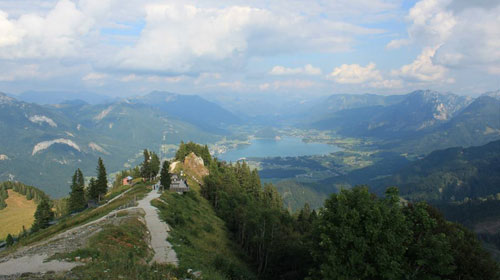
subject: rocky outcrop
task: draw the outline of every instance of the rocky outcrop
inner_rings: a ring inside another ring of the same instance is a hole
[[[40,115],[36,115],[29,117],[29,120],[34,123],[41,124],[46,123],[52,127],[57,127],[57,124],[50,118],[46,116]]]
[[[32,156],[48,148],[54,144],[64,144],[80,152],[81,150],[79,146],[75,143],[68,139],[60,138],[54,140],[48,141],[44,141],[36,144],[33,149],[32,154]]]
[[[208,169],[204,166],[204,162],[202,158],[197,156],[192,152],[189,155],[185,157],[184,164],[184,169],[187,170],[191,171],[196,177],[201,178],[208,175],[209,173]]]

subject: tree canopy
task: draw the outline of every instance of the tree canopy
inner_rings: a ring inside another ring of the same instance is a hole
[[[72,178],[71,190],[68,205],[68,212],[70,213],[80,211],[86,208],[87,202],[86,204],[84,185],[84,178],[81,170],[78,168],[75,172]]]
[[[181,142],[175,156],[175,160],[182,161],[184,161],[185,157],[191,153],[192,152],[203,159],[205,167],[209,165],[211,160],[211,156],[207,145],[202,146],[193,142],[189,142],[187,143]]]
[[[31,231],[35,232],[41,229],[47,228],[50,224],[54,217],[54,214],[49,203],[48,199],[43,199],[38,205],[34,215],[35,219],[34,223],[33,223]]]
[[[497,265],[481,246],[473,234],[461,226],[446,221],[439,212],[424,202],[402,205],[396,188],[388,188],[385,198],[379,198],[368,192],[368,187],[360,186],[349,190],[343,190],[338,194],[333,194],[325,203],[313,227],[313,239],[311,251],[315,264],[311,272],[312,279],[495,279],[499,277]]]
[[[162,167],[160,177],[160,182],[163,187],[167,190],[170,188],[171,181],[171,177],[169,172],[170,162],[168,161],[164,161],[162,165]]]

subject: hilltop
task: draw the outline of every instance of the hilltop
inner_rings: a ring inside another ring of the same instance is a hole
[[[379,268],[369,273],[371,279],[385,273],[396,273],[399,278],[422,266],[426,268],[416,274],[420,277],[476,278],[480,274],[494,279],[499,273],[497,265],[481,247],[474,235],[459,225],[447,222],[436,210],[424,203],[402,205],[396,188],[387,188],[385,196],[379,198],[369,193],[367,187],[355,187],[330,196],[325,202],[325,207],[315,211],[306,204],[293,215],[286,209],[281,196],[273,185],[268,183],[262,185],[257,170],[250,168],[245,162],[232,164],[221,162],[206,153],[207,147],[190,142],[181,144],[173,171],[186,179],[191,189],[184,193],[166,191],[161,194],[151,188],[155,182],[136,178],[135,184],[123,185],[117,182],[96,208],[90,208],[61,218],[53,225],[24,237],[0,254],[0,271],[10,274],[15,273],[22,279],[41,277],[53,279],[116,279],[158,278],[171,279],[303,279],[308,276],[314,279],[331,278],[344,274],[351,278],[359,278],[372,266]],[[351,257],[361,255],[363,260],[353,269],[347,264]],[[146,172],[143,167],[122,172],[121,176],[130,172]],[[428,264],[439,261],[438,270]],[[337,258],[338,262],[324,261],[330,258]],[[381,240],[376,236],[393,236]],[[141,167],[147,166],[148,155]],[[45,269],[54,271],[44,274]],[[444,256],[435,261],[435,256]]]

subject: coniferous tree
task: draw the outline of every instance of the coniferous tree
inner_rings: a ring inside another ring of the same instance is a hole
[[[171,178],[169,171],[169,168],[170,164],[168,161],[164,161],[162,165],[160,181],[161,185],[163,186],[165,190],[168,190],[170,188]]]
[[[50,207],[49,202],[47,199],[42,199],[40,203],[38,205],[35,214],[34,213],[35,220],[32,227],[32,232],[35,232],[41,229],[47,228],[50,224],[54,217],[54,214]]]
[[[102,158],[99,157],[98,161],[97,172],[96,188],[98,195],[98,197],[101,197],[107,193],[108,183],[106,171]]]
[[[68,212],[70,213],[79,211],[83,210],[86,206],[85,194],[84,185],[84,178],[82,173],[79,167],[75,172],[72,178],[72,182],[71,189],[68,206]]]
[[[14,244],[14,240],[11,234],[8,234],[6,240],[6,244],[8,247]]]
[[[92,177],[89,182],[88,189],[88,198],[89,200],[93,200],[97,201],[99,197],[99,191],[98,191],[96,182],[95,178]]]
[[[144,160],[141,166],[141,176],[145,179],[149,179],[151,173],[150,156],[150,155],[147,149],[145,149],[143,153],[144,159]]]
[[[151,156],[150,167],[151,171],[150,172],[150,177],[152,178],[156,176],[157,176],[160,171],[160,160],[157,154],[153,152],[151,152],[150,155]]]

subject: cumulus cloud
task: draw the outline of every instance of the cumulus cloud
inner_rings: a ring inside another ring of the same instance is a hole
[[[36,14],[25,14],[16,19],[9,19],[5,12],[0,12],[0,58],[4,59],[33,58],[44,58],[63,57],[77,55],[82,45],[81,41],[81,37],[88,33],[93,23],[92,19],[88,18],[76,7],[75,3],[68,0],[60,0],[44,17]]]
[[[359,84],[363,87],[378,88],[399,88],[403,87],[403,81],[399,79],[384,79],[384,75],[377,69],[375,63],[372,62],[364,67],[358,64],[344,64],[339,67],[334,68],[334,69],[326,78],[333,80],[339,84]]]
[[[424,0],[416,3],[410,10],[407,19],[410,23],[410,27],[408,29],[408,39],[396,39],[389,42],[387,48],[391,49],[414,43],[426,45],[436,45],[445,41],[450,35],[457,22],[453,12],[446,10],[446,8],[452,0]]]
[[[291,68],[290,68],[278,65],[273,67],[269,73],[272,75],[294,75],[298,74],[315,75],[320,75],[322,72],[320,68],[315,67],[310,64],[308,64],[303,67]]]
[[[435,54],[437,47],[434,48],[425,48],[419,56],[410,64],[402,66],[399,70],[395,70],[392,72],[394,76],[395,75],[407,80],[414,81],[427,82],[436,81],[444,79],[447,69],[440,65],[435,65],[432,60],[432,59]]]
[[[393,40],[386,45],[389,50],[409,44],[421,45],[424,50],[411,66],[407,67],[408,72],[413,73],[409,75],[420,80],[436,80],[443,77],[444,67],[457,69],[474,67],[495,75],[495,69],[500,67],[500,22],[500,1],[467,1],[461,0],[457,1],[445,0],[421,0],[410,11],[407,17],[410,24],[408,28],[408,38],[398,39]],[[409,69],[416,69],[418,64],[421,71],[414,71]],[[421,75],[415,72],[428,73]],[[430,57],[433,59],[425,59]]]
[[[137,43],[119,52],[112,63],[116,68],[134,71],[147,71],[163,73],[173,73],[206,72],[218,67],[227,68],[241,67],[249,56],[264,56],[280,53],[294,52],[302,50],[332,52],[350,49],[352,42],[352,36],[356,34],[370,34],[380,32],[380,30],[365,28],[346,23],[327,20],[311,20],[298,14],[284,15],[274,13],[268,9],[245,6],[231,6],[220,8],[208,8],[192,5],[170,3],[147,5],[145,9],[146,15],[145,20],[146,24],[139,37]]]
[[[500,1],[495,8],[488,9],[470,9],[464,10],[457,16],[459,19],[454,29],[452,36],[445,41],[436,52],[435,61],[440,64],[453,68],[462,67],[483,67],[487,70],[500,67],[500,16]]]
[[[357,64],[344,64],[339,67],[337,67],[327,76],[331,79],[338,83],[343,84],[358,84],[376,80],[382,80],[382,77],[380,73],[376,68],[375,63],[370,63],[364,67]]]

